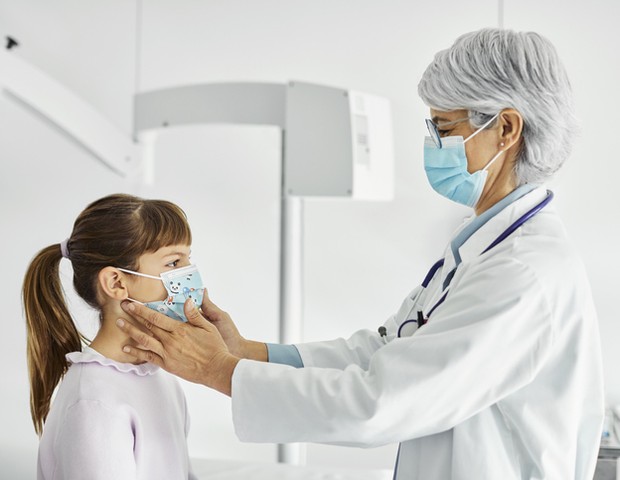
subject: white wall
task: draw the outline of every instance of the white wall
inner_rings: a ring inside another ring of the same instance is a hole
[[[282,135],[279,128],[264,126],[234,126],[218,125],[171,128],[158,134],[155,147],[154,182],[150,185],[142,186],[137,193],[147,198],[164,197],[180,205],[187,214],[193,233],[192,261],[198,265],[211,296],[219,301],[236,320],[239,328],[250,338],[262,338],[266,341],[278,342],[280,195]],[[200,386],[183,381],[191,417],[191,426],[188,441],[191,456],[230,459],[246,459],[256,461],[276,461],[277,455],[276,445],[241,443],[234,434],[229,398]]]
[[[6,327],[0,337],[0,377],[3,381],[0,415],[0,477],[19,479],[35,478],[37,439],[30,420],[25,349],[25,329],[20,302],[20,287],[28,261],[39,249],[66,238],[77,215],[87,203],[110,192],[127,190],[125,184],[78,146],[67,141],[59,132],[42,121],[40,117],[11,100],[4,93],[0,98],[0,204],[2,221],[0,247],[6,259],[0,284],[3,296],[8,299],[3,322]],[[134,90],[133,54],[123,48],[127,44],[132,45],[134,41],[130,26],[135,8],[125,2],[117,0],[108,2],[106,8],[82,8],[79,2],[64,2],[63,6],[50,2],[0,2],[0,33],[13,35],[22,42],[18,54],[47,71],[94,105],[120,127],[129,133],[131,123],[129,99]],[[115,20],[119,30],[114,32],[108,27]]]
[[[620,176],[620,163],[613,147],[617,138],[615,116],[620,110],[620,52],[617,47],[620,43],[620,1],[603,0],[556,2],[538,2],[534,0],[506,1],[506,28],[529,29],[545,34],[556,45],[565,62],[574,89],[577,113],[581,121],[582,131],[573,154],[559,175],[554,186],[557,196],[557,204],[569,231],[583,256],[588,271],[599,316],[608,403],[620,404],[620,326],[618,310],[615,301],[615,273],[620,271],[620,258],[617,254],[618,237],[620,233],[620,217],[618,213],[617,180]]]
[[[239,1],[144,0],[139,4],[123,0],[0,1],[0,35],[12,34],[23,43],[15,53],[44,68],[93,104],[126,132],[131,127],[131,96],[137,86],[141,91],[180,84],[230,80],[274,81],[303,80],[366,91],[388,97],[393,105],[396,165],[396,198],[392,203],[376,203],[327,200],[306,202],[305,336],[309,340],[348,334],[359,327],[375,327],[394,311],[405,294],[420,281],[428,266],[440,255],[444,241],[467,211],[436,196],[427,184],[420,162],[427,110],[416,96],[418,78],[437,50],[448,47],[459,34],[486,26],[497,26],[499,6],[503,5],[505,27],[537,31],[549,37],[559,49],[571,76],[583,129],[572,157],[555,183],[556,203],[583,257],[590,275],[600,319],[609,402],[620,403],[620,381],[614,367],[620,363],[617,345],[620,333],[612,297],[612,273],[620,270],[615,248],[619,231],[614,179],[620,172],[613,145],[615,118],[620,109],[619,4],[613,0],[542,2],[534,0],[489,0],[428,2],[357,0]],[[0,283],[5,297],[5,332],[0,338],[0,367],[5,384],[0,419],[0,464],[16,465],[2,456],[20,449],[29,462],[37,445],[28,417],[24,330],[19,303],[19,285],[28,259],[38,248],[66,237],[75,216],[88,200],[128,187],[29,112],[0,97],[0,197],[3,221],[1,250],[10,254]],[[311,445],[308,452],[309,463],[356,466],[392,466],[394,446],[368,451]],[[210,428],[206,419],[193,422],[196,435],[191,451],[212,455],[204,433]],[[201,196],[201,186],[191,182],[175,191],[162,188],[156,196],[184,194],[179,201]],[[241,287],[235,291],[221,291],[215,299],[226,308],[245,293]],[[142,19],[137,77],[134,61],[137,11]],[[198,402],[209,394],[188,387],[190,402]],[[242,264],[230,262],[230,276],[246,275]],[[249,336],[256,333],[247,324],[242,326]],[[240,322],[247,322],[245,313],[239,313]]]

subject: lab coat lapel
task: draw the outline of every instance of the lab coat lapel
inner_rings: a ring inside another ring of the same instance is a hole
[[[513,202],[498,213],[486,223],[479,228],[459,249],[462,262],[465,262],[480,255],[490,244],[525,213],[543,200],[546,195],[546,189],[543,187],[539,187]]]

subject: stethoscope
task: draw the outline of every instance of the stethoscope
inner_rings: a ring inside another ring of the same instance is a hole
[[[498,236],[480,255],[484,254],[502,242],[507,238],[516,230],[541,211],[546,206],[550,203],[554,196],[553,191],[547,190],[547,195],[543,200],[520,217]],[[426,316],[424,315],[422,310],[418,310],[415,318],[411,318],[402,323],[399,327],[397,333],[397,337],[402,337],[402,331],[405,326],[412,324],[416,324],[418,329],[426,324],[433,313],[446,299],[449,291],[448,287],[458,267],[458,263],[451,272],[447,275],[442,288],[443,293],[439,300],[435,303]],[[445,258],[441,258],[430,268],[421,285],[422,289],[418,294],[414,303],[415,306],[423,293],[431,282],[437,272],[444,264]],[[379,327],[379,334],[386,341],[387,332],[385,326]]]

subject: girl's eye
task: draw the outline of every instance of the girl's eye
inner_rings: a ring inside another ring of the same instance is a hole
[[[445,136],[450,133],[450,130],[444,130],[438,129],[438,134],[443,137],[444,136]]]
[[[176,268],[180,260],[178,259],[174,261],[167,264],[165,265],[168,267],[172,268]]]

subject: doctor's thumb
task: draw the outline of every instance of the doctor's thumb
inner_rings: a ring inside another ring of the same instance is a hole
[[[225,312],[212,302],[208,295],[207,291],[205,290],[201,306],[201,309],[204,315],[207,320],[212,322],[220,320]]]
[[[190,324],[197,326],[204,326],[205,319],[202,315],[199,309],[196,305],[192,299],[187,299],[184,305],[184,312],[187,319]]]

